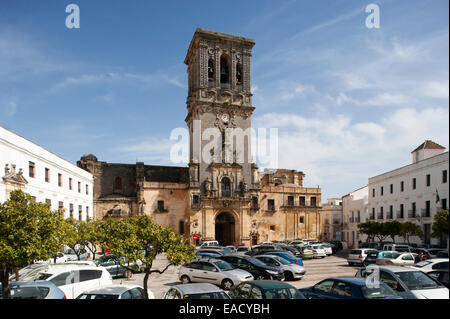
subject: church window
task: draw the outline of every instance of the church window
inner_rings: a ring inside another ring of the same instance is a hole
[[[222,56],[220,60],[220,69],[221,67],[220,73],[220,77],[221,87],[223,88],[227,88],[230,81],[229,80],[230,78],[228,58],[226,56]]]
[[[239,62],[236,66],[236,85],[242,85],[242,68],[240,63]]]
[[[222,179],[221,184],[222,197],[230,197],[231,195],[231,183],[229,178],[226,177]]]
[[[114,182],[114,191],[121,191],[123,186],[122,185],[122,178],[120,177],[115,177]]]

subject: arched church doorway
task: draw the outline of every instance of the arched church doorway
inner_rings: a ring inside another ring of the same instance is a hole
[[[232,214],[228,212],[224,212],[217,215],[215,222],[215,239],[220,243],[218,244],[224,246],[228,245],[232,245],[235,241],[235,220]]]

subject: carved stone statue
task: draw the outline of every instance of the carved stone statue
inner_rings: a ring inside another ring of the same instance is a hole
[[[212,184],[212,182],[210,178],[209,177],[205,180],[204,184],[205,182],[205,190],[206,196],[210,197],[212,192],[211,188]]]
[[[244,196],[248,191],[248,186],[246,182],[241,182],[240,185],[241,195]]]

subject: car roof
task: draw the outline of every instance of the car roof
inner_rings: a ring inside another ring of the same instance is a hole
[[[108,286],[98,287],[87,290],[82,293],[85,294],[121,294],[128,290],[135,288],[143,288],[137,285],[110,285]]]
[[[366,284],[366,278],[358,277],[331,277],[324,280],[335,280],[344,282],[360,286],[365,286]]]
[[[52,282],[50,281],[46,281],[40,280],[38,281],[16,282],[10,282],[10,287],[18,286],[19,287],[26,287],[45,286],[53,288],[57,286]]]
[[[210,283],[191,283],[187,284],[180,284],[172,286],[174,287],[184,294],[188,294],[207,293],[220,292],[224,291],[220,288]]]
[[[395,273],[400,272],[417,271],[421,271],[416,268],[413,268],[409,266],[390,266],[392,265],[385,266],[377,265],[377,269],[378,268],[381,270],[386,270],[391,271]]]
[[[95,270],[104,269],[103,267],[99,266],[73,263],[63,263],[59,264],[50,264],[41,272],[48,273],[53,273],[82,269],[91,270]]]
[[[250,281],[246,281],[245,283],[249,283],[259,287],[263,289],[284,288],[291,288],[298,289],[291,285],[280,281],[270,280],[254,280]]]

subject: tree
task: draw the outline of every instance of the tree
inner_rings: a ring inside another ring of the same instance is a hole
[[[366,221],[368,222],[360,223],[357,225],[360,231],[360,233],[365,234],[368,236],[367,239],[367,241],[373,241],[374,237],[376,236],[379,229],[378,223],[379,225],[379,223],[371,221]]]
[[[32,200],[30,195],[25,193],[21,190],[16,190],[11,192],[8,200],[0,205],[0,278],[2,285],[2,294],[4,299],[8,299],[11,297],[9,289],[9,276],[12,271],[29,264],[36,260],[47,260],[63,248],[63,244],[60,239],[64,237],[62,224],[64,223],[64,216],[58,211],[51,211],[48,204],[44,203],[37,203]]]
[[[143,215],[120,220],[107,220],[106,224],[103,228],[106,232],[104,238],[108,240],[110,249],[113,254],[119,257],[125,257],[130,261],[136,262],[138,259],[142,262],[145,275],[143,281],[143,285],[146,297],[148,298],[148,280],[151,274],[156,272],[160,274],[164,273],[170,266],[177,266],[184,262],[190,262],[195,256],[195,246],[184,243],[182,236],[176,233],[169,228],[165,228],[155,223],[149,216]],[[152,269],[153,262],[158,254],[164,254],[169,262],[162,270],[158,269]]]
[[[388,221],[390,222],[385,222],[383,225],[384,229],[384,233],[387,234],[387,237],[391,237],[393,242],[395,243],[395,236],[399,236],[401,231],[402,223],[401,223],[397,221]]]
[[[423,238],[423,232],[420,226],[414,223],[410,222],[406,222],[401,224],[400,235],[410,244],[409,240],[411,236],[417,236],[421,238]]]
[[[449,211],[447,210],[439,210],[434,217],[434,219],[432,227],[432,232],[431,236],[435,238],[439,238],[441,239],[441,241],[444,236],[449,234]]]
[[[77,258],[79,261],[84,248],[90,244],[88,239],[95,237],[94,230],[93,226],[88,222],[80,220],[76,220],[71,217],[65,220],[66,233],[66,237],[65,241],[67,246],[68,246],[74,251],[77,256]]]

